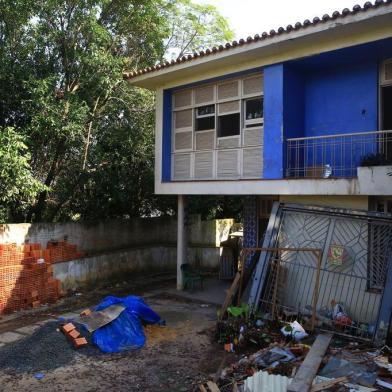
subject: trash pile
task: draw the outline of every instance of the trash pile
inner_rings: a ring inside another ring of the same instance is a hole
[[[243,392],[273,391],[305,392],[310,391],[367,392],[383,390],[392,390],[392,349],[387,346],[378,349],[373,347],[370,342],[357,341],[327,334],[309,335],[296,320],[281,327],[275,322],[257,321],[252,323],[248,321],[247,328],[239,327],[240,335],[233,339],[233,343],[224,343],[224,350],[239,353],[239,359],[220,370],[215,377],[216,387],[214,391],[226,392],[230,391]],[[263,347],[249,354],[249,348],[259,345]],[[225,324],[233,328],[229,317]],[[209,388],[202,387],[208,392]],[[248,333],[252,336],[250,341]]]
[[[286,323],[280,319],[274,319],[268,314],[256,313],[250,314],[248,305],[241,306],[229,306],[226,310],[226,318],[221,317],[217,324],[216,338],[226,352],[237,354],[237,361],[218,371],[214,378],[216,386],[200,385],[200,391],[243,392],[273,391],[304,392],[311,391],[368,392],[382,390],[392,390],[392,351],[388,346],[378,349],[373,347],[370,340],[357,340],[353,336],[345,337],[338,334],[306,331],[302,324],[306,317]],[[331,320],[342,328],[354,328],[353,324],[342,305],[334,302],[331,314]]]

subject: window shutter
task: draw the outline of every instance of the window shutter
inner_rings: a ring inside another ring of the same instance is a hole
[[[218,148],[222,149],[227,148],[234,148],[239,147],[239,141],[240,141],[239,137],[231,137],[229,138],[219,138],[218,141]]]
[[[218,151],[217,156],[217,175],[218,179],[227,178],[234,178],[239,177],[238,165],[239,161],[239,150],[227,150],[225,151]]]
[[[253,127],[251,128],[244,128],[243,131],[244,136],[243,137],[243,145],[246,146],[250,146],[259,145],[263,144],[263,138],[262,140],[263,134],[263,128],[259,127]]]
[[[196,89],[195,90],[195,105],[208,103],[214,101],[214,86],[207,86],[203,87],[200,87]]]
[[[196,132],[196,150],[204,150],[213,149],[214,147],[215,135],[215,131],[209,131],[205,132],[199,131],[200,132]]]
[[[190,110],[186,110],[175,112],[175,121],[174,119],[175,127],[176,129],[187,128],[193,127],[192,126],[192,109],[188,109]]]
[[[238,81],[239,80],[234,80],[236,81],[233,81],[218,85],[218,100],[224,100],[232,98],[237,98],[239,94]]]
[[[250,95],[259,95],[262,93],[263,87],[263,79],[261,75],[258,75],[253,77],[244,79],[243,82],[243,95],[247,96]]]
[[[210,152],[201,152],[195,153],[195,170],[194,177],[198,179],[208,179],[213,177],[213,153],[212,151]]]
[[[218,114],[220,115],[229,113],[238,112],[240,111],[240,101],[238,100],[234,101],[233,101],[222,103],[221,102],[218,106]]]
[[[181,132],[175,133],[174,139],[175,145],[174,143],[174,148],[176,151],[181,150],[192,149],[192,131],[188,132]]]
[[[389,83],[391,82],[392,84],[392,60],[391,60],[384,63],[383,66],[382,78],[384,82]]]
[[[243,149],[243,174],[242,172],[243,177],[254,178],[261,178],[263,169],[262,150],[261,146],[256,148]]]
[[[190,106],[192,103],[192,90],[184,90],[173,94],[174,100],[174,108],[176,109]]]
[[[191,175],[191,155],[190,153],[188,154],[174,154],[173,157],[173,179],[178,180],[183,180],[190,179]]]

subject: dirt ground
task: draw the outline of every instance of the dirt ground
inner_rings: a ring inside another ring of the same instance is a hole
[[[86,290],[82,295],[69,298],[56,307],[30,315],[26,315],[0,324],[0,330],[8,330],[28,324],[32,318],[39,319],[48,315],[55,316],[62,312],[76,310],[82,307],[95,304],[107,294],[118,295],[140,295],[167,322],[166,327],[150,326],[145,328],[147,343],[145,347],[139,350],[123,354],[90,356],[85,356],[76,351],[73,360],[50,371],[43,370],[44,377],[39,381],[30,373],[11,372],[0,371],[0,391],[77,391],[82,392],[105,391],[159,391],[168,392],[197,390],[196,386],[198,381],[216,372],[224,355],[222,348],[214,343],[213,338],[217,308],[211,305],[196,303],[165,295],[165,288],[173,284],[172,280],[158,280],[152,284],[145,284],[150,282],[129,283],[125,282],[104,288],[93,290]],[[145,290],[146,286],[151,286],[154,290]],[[59,333],[59,339],[65,338]]]

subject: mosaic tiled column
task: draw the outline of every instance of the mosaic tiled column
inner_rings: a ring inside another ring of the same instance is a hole
[[[257,196],[247,196],[244,201],[243,212],[243,221],[244,225],[243,240],[243,248],[251,248],[259,246],[258,245],[257,230]],[[253,255],[249,254],[246,258],[245,263],[245,268],[249,267]]]

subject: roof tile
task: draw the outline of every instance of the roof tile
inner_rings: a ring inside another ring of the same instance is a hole
[[[361,11],[365,12],[367,10],[392,3],[392,0],[375,0],[374,4],[369,1],[365,2],[363,6],[355,4],[351,12],[348,8],[344,8],[341,12],[335,10],[331,15],[325,14],[321,18],[315,17],[311,22],[308,18],[302,24],[298,22],[293,25],[289,24],[286,28],[280,27],[276,30],[272,29],[269,33],[265,32],[261,33],[261,35],[257,34],[253,37],[249,36],[246,40],[242,39],[224,45],[220,45],[211,49],[201,50],[192,54],[168,61],[165,61],[159,64],[140,70],[125,72],[123,74],[124,79],[130,79],[140,75],[152,72],[184,62],[190,61],[197,58],[214,54],[220,51],[228,50],[239,45],[250,44],[256,41],[268,38],[271,38],[277,35],[296,30],[320,23],[321,21],[325,22],[331,19],[343,18],[350,14],[354,14]]]

